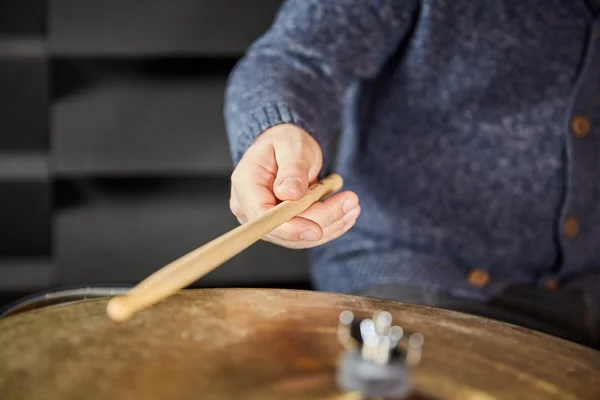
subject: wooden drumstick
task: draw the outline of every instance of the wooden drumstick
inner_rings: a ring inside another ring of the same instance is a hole
[[[232,232],[250,230],[252,225],[256,225],[254,221],[250,221],[251,223],[245,224],[243,230],[239,227],[180,258],[154,273],[129,291],[127,295],[130,296],[146,290],[156,284],[162,285],[163,280],[176,269],[172,265],[187,260],[193,256],[194,262],[198,256],[206,257],[207,253],[198,254],[201,249],[208,250],[209,246],[220,240],[231,240],[232,237],[238,237]],[[311,205],[329,194],[327,191],[331,189],[331,193],[340,189],[343,184],[342,178],[338,175],[334,174],[311,186],[303,198],[297,201],[287,202],[296,204],[293,209],[300,209],[298,203],[303,202],[307,202],[306,206],[283,222],[279,222],[276,226],[267,232],[267,233],[304,211]],[[221,262],[200,275],[195,280],[205,275],[243,250],[260,239],[260,238],[251,242],[236,253],[232,254]],[[281,217],[281,211],[274,211],[281,209],[286,202],[283,202],[266,213],[261,217],[263,218],[269,214],[277,214]],[[287,204],[286,208],[291,207]]]
[[[332,400],[364,400],[364,396],[362,393],[358,392],[348,392],[343,394],[334,396]]]
[[[134,313],[167,297],[197,280],[228,260],[247,248],[278,227],[309,208],[312,204],[341,189],[343,181],[340,175],[333,174],[311,186],[304,197],[299,200],[282,202],[257,218],[246,223],[234,229],[174,261],[148,277],[125,295],[113,298],[108,304],[107,313],[110,318],[116,321],[122,321],[131,317]]]

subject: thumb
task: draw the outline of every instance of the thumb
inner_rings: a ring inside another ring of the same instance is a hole
[[[275,148],[275,154],[278,167],[277,175],[274,184],[274,193],[279,200],[297,200],[303,197],[308,189],[309,183],[316,178],[320,168],[320,163],[315,158],[315,152],[305,140],[292,140],[281,141]]]
[[[293,160],[289,159],[279,166],[277,175],[274,186],[274,192],[277,198],[281,200],[296,200],[302,198],[305,194],[308,188],[309,176],[308,171],[309,173],[308,163],[303,160]]]

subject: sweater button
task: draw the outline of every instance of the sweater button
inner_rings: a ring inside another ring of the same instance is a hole
[[[577,137],[581,138],[586,137],[589,133],[591,126],[590,122],[588,118],[582,115],[577,115],[572,118],[571,123],[571,129],[573,134]]]
[[[553,279],[549,279],[545,281],[545,284],[546,288],[550,291],[557,291],[559,286],[558,285],[557,281]]]
[[[574,217],[570,217],[565,220],[563,231],[564,229],[564,235],[566,238],[571,239],[577,236],[579,232],[579,220]]]
[[[489,282],[490,278],[489,273],[482,269],[474,269],[469,272],[468,279],[469,283],[474,286],[478,287],[482,287],[486,286]]]

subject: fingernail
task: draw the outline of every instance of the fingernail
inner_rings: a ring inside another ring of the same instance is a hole
[[[345,220],[343,221],[349,222],[357,218],[360,212],[360,208],[359,207],[355,207],[355,208],[346,213],[343,218]]]
[[[318,236],[316,232],[312,230],[309,230],[302,232],[301,235],[300,235],[302,239],[308,241],[314,241],[318,240]]]
[[[344,201],[342,208],[343,212],[347,213],[351,211],[359,204],[358,199],[354,196],[352,196]]]
[[[282,186],[288,190],[292,191],[295,194],[301,194],[303,189],[303,185],[301,181],[297,178],[285,178],[281,184],[281,186]]]

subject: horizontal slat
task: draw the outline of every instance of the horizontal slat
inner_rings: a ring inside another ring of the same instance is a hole
[[[157,0],[106,0],[102,1],[90,0],[49,0],[49,38],[52,50],[57,55],[116,55],[128,57],[144,55],[241,55],[250,43],[268,28],[282,0],[222,0],[218,1],[206,0],[175,0],[171,1]]]
[[[48,179],[49,175],[48,160],[47,154],[43,153],[4,153],[0,152],[0,182],[5,181],[22,181]]]
[[[232,167],[222,114],[225,75],[215,77],[175,79],[150,78],[142,80],[132,77],[125,80],[107,80],[84,88],[55,102],[52,111],[52,162],[56,173],[62,176],[87,175],[118,175],[203,174],[215,174],[228,175]]]
[[[46,60],[42,57],[33,57],[10,59],[0,57],[0,109],[0,152],[15,150],[31,151],[47,149],[48,137],[47,133],[48,117],[48,82]]]
[[[7,293],[11,292],[22,293],[50,288],[53,274],[53,267],[51,259],[47,258],[0,258],[0,291]]]
[[[122,182],[117,189],[113,183],[106,186],[91,184],[81,191],[79,198],[83,200],[61,208],[57,211],[55,252],[57,267],[56,284],[121,283],[136,283],[162,266],[235,227],[237,223],[231,214],[228,205],[229,186],[227,179],[196,179],[180,180],[166,179],[162,182],[133,180]],[[284,249],[264,243],[258,243],[214,271],[199,282],[201,286],[222,285],[264,285],[271,282],[284,283],[303,283],[309,281],[304,253]]]
[[[27,58],[40,59],[46,56],[46,49],[45,44],[41,39],[37,38],[9,37],[2,37],[0,34],[0,60],[10,60]]]

